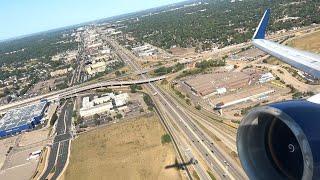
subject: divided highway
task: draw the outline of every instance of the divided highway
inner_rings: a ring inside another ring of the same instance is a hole
[[[213,143],[204,132],[195,125],[190,117],[185,113],[181,111],[179,105],[175,104],[174,101],[170,100],[170,97],[166,96],[154,83],[149,83],[145,86],[157,95],[161,104],[165,107],[162,111],[169,113],[173,118],[176,124],[186,136],[187,136],[194,148],[196,148],[206,162],[210,169],[217,174],[222,178],[235,179],[247,179],[247,178],[242,169],[234,168],[235,164],[228,163],[225,158],[225,154],[221,153],[221,151],[215,147]],[[140,67],[131,60],[129,52],[112,40],[109,40],[110,44],[114,47],[120,57],[135,70],[139,72]],[[147,79],[149,77],[143,74],[140,76],[144,79]]]

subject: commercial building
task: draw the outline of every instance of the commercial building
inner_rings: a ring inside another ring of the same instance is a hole
[[[111,112],[115,110],[116,109],[126,109],[126,106],[129,96],[127,93],[124,93],[116,95],[112,93],[108,93],[99,97],[95,96],[90,102],[90,97],[84,97],[82,101],[82,107],[80,110],[80,116],[85,117],[92,116],[96,114],[99,114],[107,112]]]
[[[262,74],[259,80],[259,83],[265,83],[275,79],[275,77],[271,74],[273,73],[267,72],[269,73]]]
[[[107,47],[104,47],[104,49],[100,50],[100,53],[103,54],[110,54],[111,53],[111,49]]]
[[[202,74],[188,78],[184,81],[185,84],[190,87],[191,90],[197,94],[202,96],[206,96],[212,94],[212,93],[217,94],[221,94],[243,88],[248,86],[257,82],[260,76],[260,73],[256,72],[217,72],[219,73],[206,74]]]
[[[101,61],[99,62],[95,62],[91,64],[86,66],[86,72],[90,75],[101,72],[104,72],[106,68],[107,64],[105,61]]]
[[[41,101],[40,103],[23,107],[15,109],[8,111],[0,121],[0,137],[3,137],[20,133],[21,132],[33,129],[37,125],[41,123],[44,113],[45,110],[47,106],[47,101]]]
[[[139,57],[150,56],[157,54],[158,50],[157,49],[152,47],[152,46],[148,44],[146,45],[145,45],[137,47],[132,48],[132,50],[135,54],[139,56]]]
[[[64,75],[73,70],[73,68],[71,67],[69,68],[61,69],[51,72],[50,73],[51,77],[55,77]]]
[[[86,65],[85,69],[88,74],[91,75],[101,72],[104,72],[109,65],[115,63],[119,61],[120,60],[115,59],[114,60],[110,60],[106,61],[105,60],[101,61],[94,61],[90,64]]]
[[[225,108],[244,103],[251,101],[258,101],[262,100],[266,98],[270,95],[276,91],[271,87],[266,86],[258,84],[255,85],[251,86],[249,86],[246,88],[240,90],[236,93],[233,93],[227,94],[223,96],[218,96],[212,97],[209,99],[210,103],[214,108],[218,109]]]

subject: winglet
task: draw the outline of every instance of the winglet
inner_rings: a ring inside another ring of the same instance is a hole
[[[253,39],[264,39],[265,37],[266,29],[268,25],[269,20],[271,11],[270,8],[266,10],[254,34]]]

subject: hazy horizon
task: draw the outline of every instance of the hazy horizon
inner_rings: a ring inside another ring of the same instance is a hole
[[[120,0],[116,2],[112,2],[112,6],[110,6],[111,2],[100,0],[95,0],[88,2],[84,0],[74,1],[65,1],[61,0],[51,1],[47,0],[43,1],[39,0],[34,0],[26,2],[15,0],[1,3],[0,12],[0,20],[3,25],[0,35],[0,42],[8,40],[22,37],[34,34],[62,28],[75,25],[93,21],[101,19],[108,18],[149,9],[185,1],[186,0],[160,0],[162,1],[154,0],[155,1],[140,0],[133,2],[132,1]],[[46,22],[50,21],[50,23]]]

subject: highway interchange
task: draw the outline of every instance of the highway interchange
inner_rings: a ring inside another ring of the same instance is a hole
[[[240,165],[211,137],[207,133],[208,131],[217,137],[231,150],[236,152],[234,132],[229,133],[222,130],[223,128],[207,117],[194,112],[183,105],[167,91],[162,89],[155,82],[166,78],[166,76],[151,78],[144,73],[150,70],[144,70],[136,63],[137,58],[128,50],[121,46],[115,41],[111,39],[106,39],[113,48],[121,59],[131,68],[135,75],[139,75],[140,79],[131,81],[106,81],[77,85],[61,90],[19,101],[0,107],[0,112],[4,112],[8,109],[27,104],[31,104],[43,99],[47,99],[50,101],[58,101],[62,99],[67,99],[61,108],[61,111],[55,127],[56,133],[50,149],[47,164],[45,170],[41,175],[40,179],[58,179],[61,175],[67,164],[69,155],[69,151],[71,144],[72,134],[71,130],[72,124],[72,116],[74,104],[73,98],[77,93],[102,87],[117,86],[125,86],[133,84],[144,84],[145,89],[151,94],[153,94],[152,98],[155,103],[156,109],[163,117],[163,121],[174,140],[182,164],[191,159],[199,159],[199,163],[192,163],[191,165],[201,179],[211,179],[207,171],[210,170],[219,179],[248,179]],[[70,82],[70,86],[80,81],[81,63],[79,63],[77,68],[74,73]],[[189,171],[190,167],[186,167],[188,179],[192,179]],[[208,130],[207,132],[202,128],[204,127]]]
[[[117,81],[101,82],[75,86],[40,97],[35,97],[33,101],[43,98],[55,98],[58,100],[65,98],[70,98],[80,92],[101,87],[136,84],[142,84],[147,83],[144,86],[149,93],[155,95],[151,97],[155,103],[157,111],[164,117],[163,121],[167,127],[167,129],[173,137],[179,153],[180,159],[183,163],[191,159],[201,158],[201,162],[192,164],[193,168],[201,179],[210,179],[207,170],[211,170],[218,179],[248,179],[240,165],[214,140],[206,133],[202,127],[206,127],[209,131],[221,140],[227,147],[236,152],[235,140],[234,136],[223,131],[220,127],[216,126],[206,117],[195,113],[183,106],[171,95],[166,91],[160,88],[154,81],[162,80],[167,77],[161,77],[151,78],[141,72],[145,72],[135,61],[137,58],[129,51],[121,46],[112,39],[107,39],[108,43],[112,46],[121,59],[132,69],[135,74],[140,76],[141,80],[129,81]],[[68,160],[70,141],[72,137],[70,130],[72,122],[73,101],[67,100],[62,107],[61,112],[56,127],[57,132],[52,145],[46,170],[42,175],[40,179],[57,179],[61,174]],[[81,71],[77,70],[71,81],[71,85],[80,78],[76,75]],[[191,167],[187,167],[187,177],[191,179],[189,168]],[[30,103],[30,100],[20,104]]]
[[[230,160],[230,158],[226,158],[226,154],[221,152],[221,150],[216,147],[211,139],[210,140],[203,130],[194,124],[193,120],[182,111],[180,109],[181,107],[172,100],[171,101],[171,97],[167,96],[159,89],[155,83],[149,83],[145,86],[158,97],[158,101],[157,102],[162,104],[163,109],[159,109],[172,116],[175,123],[187,138],[192,147],[196,149],[201,155],[201,156],[212,171],[221,178],[230,179],[247,179],[247,178],[244,172],[241,168],[237,167],[238,165]],[[110,45],[115,49],[120,57],[135,71],[139,71],[140,67],[130,58],[131,54],[125,49],[112,40],[109,40]],[[147,79],[149,77],[143,73],[141,76],[143,79]],[[202,172],[206,172],[204,169]]]
[[[43,99],[47,99],[50,101],[58,101],[63,99],[67,99],[61,107],[61,111],[55,126],[56,133],[50,149],[45,170],[41,175],[40,179],[57,179],[61,174],[65,168],[69,155],[70,143],[72,136],[71,130],[74,101],[72,98],[80,92],[102,87],[115,86],[124,86],[132,84],[143,84],[147,91],[151,94],[157,94],[152,97],[160,113],[166,116],[165,122],[171,131],[171,134],[177,142],[178,148],[184,153],[185,161],[201,158],[202,160],[191,165],[201,179],[211,179],[207,171],[208,169],[217,177],[224,179],[247,179],[245,173],[234,160],[211,139],[199,125],[195,123],[194,115],[191,114],[172,97],[162,90],[153,82],[167,78],[164,76],[152,78],[143,73],[135,73],[140,76],[140,80],[126,81],[117,81],[99,82],[88,84],[77,85],[72,87],[16,102],[1,107],[0,111],[5,111],[10,108],[17,107],[27,104],[31,104]],[[111,39],[107,39],[109,43],[114,49],[121,59],[135,72],[144,72],[134,60],[135,58],[131,52],[127,50]],[[72,85],[78,81],[78,75],[80,70],[76,70],[70,83]],[[217,129],[213,133],[223,140],[227,136]],[[233,139],[225,143],[235,150]],[[189,179],[192,179],[189,172],[187,170]]]
[[[152,97],[159,113],[166,117],[164,121],[171,132],[172,137],[176,140],[179,151],[184,154],[185,159],[180,158],[183,162],[200,158],[199,163],[193,163],[192,166],[201,179],[211,179],[206,170],[210,170],[218,179],[248,179],[239,164],[235,162],[225,150],[220,147],[205,131],[202,127],[204,127],[217,137],[230,149],[236,152],[235,140],[233,132],[229,133],[224,132],[221,127],[204,116],[195,113],[191,110],[183,106],[171,95],[166,91],[162,89],[154,82],[166,78],[166,76],[156,77],[152,78],[145,74],[146,70],[141,68],[136,62],[138,58],[129,51],[120,45],[115,41],[111,39],[107,39],[108,43],[111,45],[118,55],[132,70],[133,73],[140,76],[140,80],[124,81],[104,81],[92,83],[85,83],[77,85],[61,90],[19,101],[0,107],[0,111],[4,112],[8,109],[27,104],[31,104],[43,99],[47,99],[50,101],[58,101],[62,99],[67,99],[61,108],[61,112],[56,124],[56,134],[50,149],[47,165],[45,170],[39,179],[57,179],[61,174],[65,167],[68,160],[71,139],[72,135],[71,131],[74,100],[72,98],[80,92],[103,87],[116,86],[125,86],[133,84],[144,84],[145,89],[151,94],[155,94]],[[76,84],[80,80],[81,64],[82,60],[78,65],[70,81],[70,85]],[[192,178],[188,170],[187,173],[190,180]]]
[[[117,81],[99,82],[88,84],[73,86],[72,87],[57,91],[51,92],[47,94],[37,96],[19,101],[13,102],[9,104],[1,106],[0,107],[0,112],[4,113],[5,112],[9,109],[18,107],[23,105],[36,103],[40,100],[42,99],[46,99],[49,101],[54,101],[75,96],[76,94],[80,92],[103,87],[118,86],[127,86],[133,84],[142,84],[155,81],[161,80],[167,77],[161,76],[159,77],[152,78],[140,80],[126,81]]]

